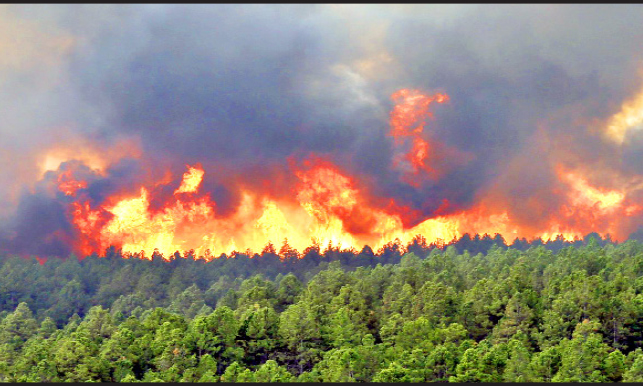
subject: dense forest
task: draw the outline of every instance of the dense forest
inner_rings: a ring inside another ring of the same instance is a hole
[[[125,258],[113,248],[103,257],[35,259],[0,253],[0,382],[102,381],[107,382],[163,381],[252,382],[302,381],[307,382],[436,382],[519,382],[643,381],[643,244],[635,239],[616,244],[595,234],[571,243],[560,239],[550,242],[517,240],[508,247],[500,236],[466,236],[445,246],[428,245],[420,236],[406,247],[394,242],[374,252],[368,246],[359,251],[312,245],[300,254],[285,243],[278,251],[270,244],[259,254],[235,254],[206,261],[177,253],[169,262],[154,254],[151,259]]]

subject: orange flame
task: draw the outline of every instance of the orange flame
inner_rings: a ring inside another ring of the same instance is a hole
[[[604,219],[616,212],[626,215],[640,212],[640,208],[625,204],[625,193],[593,187],[579,174],[558,168],[561,181],[569,187],[569,200],[562,206],[558,217],[553,217],[548,229],[534,233],[514,222],[506,210],[494,211],[482,201],[471,208],[427,219],[412,227],[405,228],[400,214],[373,207],[355,181],[328,162],[313,159],[306,168],[294,171],[300,181],[296,189],[296,203],[279,201],[247,191],[242,191],[242,199],[234,214],[225,218],[216,216],[215,203],[206,196],[198,196],[198,187],[205,173],[202,169],[190,165],[180,187],[191,186],[192,196],[175,196],[174,201],[155,213],[151,213],[149,191],[142,186],[139,196],[122,199],[110,206],[93,209],[87,204],[74,203],[74,223],[85,237],[77,248],[86,254],[103,251],[112,244],[120,247],[124,253],[151,256],[155,251],[168,259],[176,252],[193,250],[196,256],[210,258],[219,253],[232,253],[240,250],[261,251],[267,242],[280,243],[286,239],[292,249],[302,251],[313,243],[348,248],[361,249],[365,244],[377,249],[396,239],[403,244],[409,243],[418,235],[422,235],[430,242],[440,244],[460,237],[465,233],[494,234],[499,233],[507,237],[540,237],[547,241],[561,234],[568,240],[581,237],[600,224],[607,234],[616,230]],[[569,220],[579,216],[589,222],[580,226]]]
[[[184,174],[182,182],[179,188],[175,190],[174,194],[181,193],[195,193],[203,179],[204,171],[195,167],[190,167],[188,164],[188,171]]]
[[[438,93],[431,95],[427,95],[418,90],[402,89],[392,94],[391,99],[396,103],[390,114],[390,123],[391,127],[389,134],[394,140],[396,155],[393,161],[395,167],[403,172],[400,180],[412,186],[419,187],[420,183],[427,178],[435,181],[442,177],[452,167],[465,164],[473,159],[472,155],[451,147],[437,140],[434,135],[425,131],[426,122],[434,117],[430,109],[433,103],[439,104],[449,102],[449,95]]]
[[[564,234],[565,239],[580,238],[585,234],[596,231],[604,236],[608,234],[622,239],[628,236],[621,229],[625,219],[639,213],[641,209],[639,205],[629,202],[628,195],[640,189],[641,185],[629,184],[619,189],[610,189],[592,186],[580,170],[571,171],[558,164],[555,169],[559,179],[568,188],[566,194],[567,200],[553,217],[550,231],[543,234],[550,237],[556,233]]]
[[[419,233],[432,240],[450,240],[472,229],[499,229],[507,220],[506,215],[484,218],[478,213],[463,213],[426,220],[411,229],[404,229],[400,216],[369,206],[365,197],[350,178],[344,175],[330,163],[313,164],[306,170],[296,170],[300,183],[297,188],[297,204],[275,201],[267,197],[260,197],[248,192],[242,192],[243,198],[235,213],[227,218],[217,218],[214,208],[215,204],[206,197],[176,198],[174,202],[156,213],[151,213],[148,189],[141,188],[139,196],[120,200],[111,206],[91,209],[88,203],[74,203],[74,223],[84,237],[78,248],[85,254],[102,251],[111,245],[119,246],[124,253],[150,256],[155,251],[168,258],[177,251],[194,250],[197,256],[212,256],[213,252],[229,254],[242,248],[258,251],[269,241],[278,242],[287,239],[290,246],[296,250],[303,250],[312,243],[357,249],[367,244],[377,249],[395,239],[407,244]],[[190,166],[180,186],[195,186],[194,194],[205,171]],[[350,228],[359,228],[362,222],[361,232],[351,233]]]
[[[87,184],[86,181],[79,181],[74,179],[72,175],[72,170],[70,169],[58,175],[58,189],[66,195],[69,196],[75,196],[77,190],[87,188]]]
[[[439,103],[444,103],[449,101],[448,95],[438,93],[434,95],[428,96],[418,90],[402,89],[391,95],[391,98],[396,104],[390,115],[391,126],[392,126],[390,133],[398,141],[400,137],[411,136],[415,136],[422,133],[424,129],[424,122],[427,118],[431,118],[432,114],[429,110],[430,105],[434,102]]]
[[[587,179],[580,175],[566,170],[559,166],[558,169],[559,178],[568,183],[571,189],[570,194],[571,203],[576,206],[581,206],[590,207],[602,213],[611,212],[619,208],[625,197],[625,193],[617,191],[596,188],[588,184]]]
[[[402,89],[392,94],[391,99],[396,103],[390,115],[391,129],[389,133],[395,140],[396,147],[403,152],[397,156],[394,162],[396,166],[406,171],[403,178],[406,183],[416,186],[420,183],[414,178],[422,171],[435,180],[438,176],[438,171],[430,164],[433,147],[422,137],[426,120],[433,116],[429,109],[432,103],[446,103],[450,98],[445,94],[426,95],[417,90]],[[410,139],[411,148],[404,151],[409,144]]]

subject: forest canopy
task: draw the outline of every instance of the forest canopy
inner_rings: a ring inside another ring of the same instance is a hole
[[[6,255],[0,257],[0,380],[12,382],[92,381],[115,382],[153,381],[264,382],[295,381],[319,382],[352,381],[472,382],[555,381],[643,381],[643,244],[634,239],[617,245],[594,236],[555,250],[544,245],[527,245],[524,250],[493,244],[482,252],[460,251],[454,246],[369,252],[310,249],[302,259],[289,260],[268,252],[250,257],[242,255],[205,261],[179,257],[171,261],[122,258],[116,253],[103,257],[38,260]],[[469,249],[482,248],[483,238],[473,236]]]

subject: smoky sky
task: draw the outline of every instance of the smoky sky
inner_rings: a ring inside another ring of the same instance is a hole
[[[552,173],[543,154],[564,154],[560,159],[570,164],[601,163],[627,174],[640,174],[641,141],[635,136],[619,149],[587,130],[590,125],[617,112],[622,102],[640,90],[643,31],[643,7],[638,5],[213,5],[14,5],[2,8],[1,19],[30,28],[14,31],[19,42],[13,53],[24,60],[15,65],[0,62],[0,100],[8,102],[0,110],[6,118],[0,133],[3,168],[0,181],[14,184],[1,189],[3,233],[22,246],[31,240],[33,253],[62,248],[53,232],[68,233],[59,195],[42,192],[34,161],[50,142],[78,136],[109,146],[124,137],[139,139],[142,155],[113,164],[104,176],[91,179],[86,193],[96,202],[123,186],[160,176],[169,168],[177,182],[188,164],[201,163],[206,171],[204,186],[225,215],[239,199],[230,181],[251,175],[244,183],[252,186],[260,177],[291,184],[296,180],[279,174],[294,160],[302,160],[312,153],[326,157],[368,189],[376,203],[391,197],[424,216],[408,220],[411,226],[432,215],[447,198],[455,208],[466,208],[493,183],[521,193],[512,202],[519,208],[522,195],[543,195]],[[434,118],[426,123],[427,136],[471,156],[471,160],[451,168],[437,180],[428,179],[414,187],[403,181],[400,171],[392,166],[395,150],[388,119],[393,105],[389,95],[402,88],[448,93],[450,102],[431,107]],[[532,152],[534,161],[507,173],[507,164]],[[539,129],[550,138],[542,151],[533,153],[533,143]],[[33,178],[17,179],[9,164],[16,164]],[[39,229],[29,228],[35,214],[49,218]],[[289,188],[274,189],[274,194],[291,195]],[[51,45],[37,46],[44,37],[53,39]],[[534,189],[519,188],[541,183]]]

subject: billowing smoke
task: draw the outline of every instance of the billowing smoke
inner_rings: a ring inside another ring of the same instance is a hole
[[[204,242],[214,248],[256,248],[270,237],[277,245],[287,238],[328,240],[356,246],[425,231],[427,239],[446,238],[468,232],[501,232],[508,241],[516,237],[573,237],[596,231],[623,240],[643,223],[643,169],[639,161],[643,151],[643,104],[636,101],[642,90],[643,7],[635,5],[13,5],[0,7],[0,161],[0,248],[16,253],[44,255],[97,252],[119,239],[135,248],[160,243],[170,248]],[[113,209],[128,206],[149,221],[144,243]],[[205,172],[194,192],[176,193],[187,169],[196,165]],[[402,111],[408,121],[401,131],[394,128],[394,111]],[[149,237],[165,232],[175,236],[173,241]],[[297,233],[302,226],[316,231]]]

